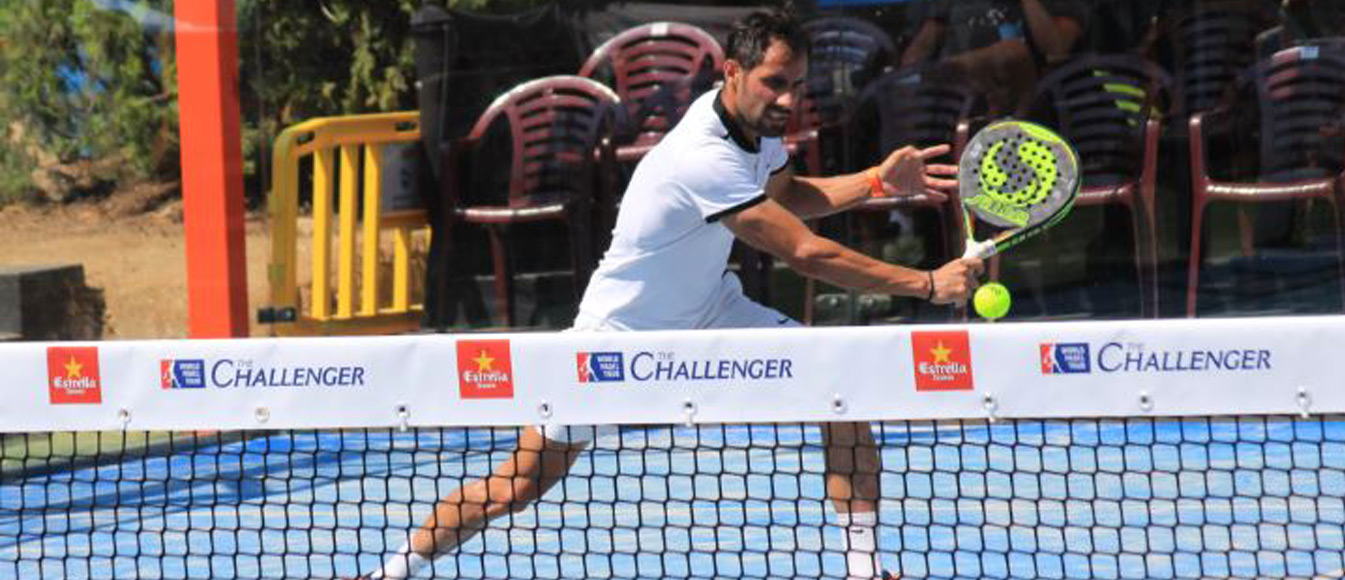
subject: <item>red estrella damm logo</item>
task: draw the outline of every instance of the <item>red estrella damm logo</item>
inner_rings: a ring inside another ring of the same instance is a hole
[[[968,331],[941,331],[935,332],[913,331],[911,336],[916,387],[916,391],[969,391],[973,389],[971,358]]]
[[[101,380],[98,361],[98,347],[47,347],[48,386],[51,404],[101,404]]]
[[[513,395],[512,366],[510,352],[510,343],[508,339],[498,340],[462,340],[457,343],[457,366],[459,374],[460,395],[464,399],[511,399]]]

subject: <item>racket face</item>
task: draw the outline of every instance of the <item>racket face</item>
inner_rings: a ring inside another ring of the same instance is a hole
[[[1069,144],[1049,129],[1032,123],[1020,121],[1005,121],[990,125],[977,133],[968,144],[959,163],[960,192],[965,209],[982,221],[1001,228],[1027,228],[1049,222],[1055,216],[1067,211],[1074,201],[1079,185],[1077,155]]]

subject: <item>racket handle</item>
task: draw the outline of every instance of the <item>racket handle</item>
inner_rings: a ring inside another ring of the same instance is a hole
[[[962,258],[969,258],[986,259],[996,254],[996,245],[993,240],[973,241],[969,241]]]

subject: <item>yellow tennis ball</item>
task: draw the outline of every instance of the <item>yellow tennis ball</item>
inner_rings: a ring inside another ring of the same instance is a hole
[[[997,282],[990,282],[979,287],[975,293],[973,299],[974,309],[979,316],[992,320],[1000,318],[1007,314],[1011,305],[1011,298],[1009,290],[1003,285]]]

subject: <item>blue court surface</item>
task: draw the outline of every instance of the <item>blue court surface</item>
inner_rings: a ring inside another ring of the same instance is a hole
[[[895,423],[877,427],[884,463],[880,544],[887,565],[908,578],[1345,578],[1345,419],[1243,418],[1224,419],[1029,422]],[[368,573],[403,542],[407,529],[427,515],[435,498],[486,472],[513,447],[513,430],[449,430],[274,433],[192,448],[167,456],[134,457],[71,470],[7,477],[0,485],[0,578],[332,578]],[[824,499],[820,432],[815,427],[758,425],[630,429],[603,439],[536,508],[498,521],[454,556],[442,557],[419,577],[471,578],[775,578],[834,576],[843,574],[842,539]]]

